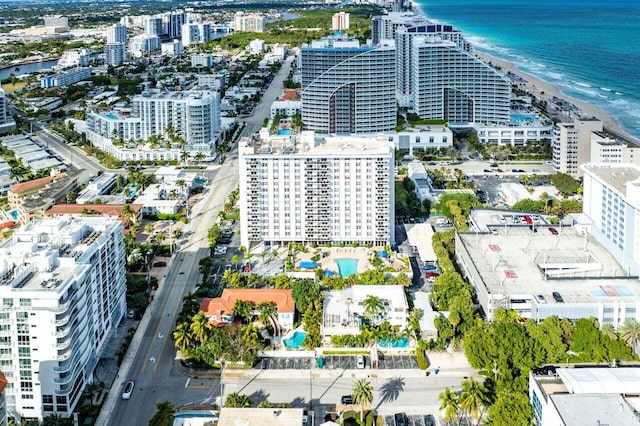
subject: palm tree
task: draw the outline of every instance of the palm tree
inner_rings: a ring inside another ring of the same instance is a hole
[[[233,255],[231,259],[231,263],[235,266],[237,270],[237,266],[240,262],[240,257],[236,254],[234,255]]]
[[[187,164],[188,159],[189,161],[190,155],[189,157],[189,152],[185,150],[182,150],[180,154],[180,160],[183,164],[185,167]]]
[[[612,324],[610,323],[604,323],[600,328],[601,334],[613,340],[617,340],[618,336]]]
[[[241,394],[236,393],[238,392],[234,392],[227,395],[224,404],[225,407],[238,408],[246,408],[251,406],[252,402],[247,395]]]
[[[193,344],[193,337],[190,325],[187,321],[179,324],[173,334],[174,342],[175,346],[183,353]]]
[[[232,311],[233,315],[241,318],[248,323],[252,319],[253,313],[253,305],[248,301],[237,299],[234,304]]]
[[[275,305],[270,302],[267,301],[259,303],[256,307],[258,311],[258,318],[265,326],[271,318],[275,321],[274,317],[278,314]]]
[[[369,295],[364,299],[363,304],[365,317],[369,319],[373,323],[378,314],[384,313],[386,309],[386,306],[382,299],[373,295]]]
[[[168,401],[163,401],[156,404],[157,410],[149,422],[149,426],[171,426],[174,421],[174,414],[176,410],[174,406]]]
[[[633,319],[627,319],[619,329],[620,337],[628,344],[637,352],[637,347],[640,342],[640,323]]]
[[[127,227],[132,223],[134,216],[135,218],[135,213],[132,208],[130,204],[125,204],[122,208],[120,215],[124,223],[125,227]]]
[[[460,407],[464,410],[474,419],[479,422],[480,418],[485,410],[489,405],[487,391],[484,385],[472,378],[471,378],[462,382],[462,391],[459,399]]]
[[[197,152],[194,157],[194,160],[199,164],[204,160],[205,156],[203,152]]]
[[[208,338],[209,333],[212,327],[203,311],[200,311],[192,317],[192,322],[190,326],[190,330],[192,333],[194,338],[198,340],[199,342],[204,343]]]
[[[155,227],[153,223],[147,223],[144,229],[145,233],[150,234],[154,231]]]
[[[162,245],[162,244],[166,239],[166,235],[164,231],[161,231],[157,233],[155,238],[158,243],[158,244]]]
[[[456,422],[458,418],[458,412],[460,408],[459,396],[448,387],[439,395],[438,400],[441,401],[440,409],[445,411],[444,417],[445,421],[450,422]]]
[[[369,381],[365,379],[361,379],[354,382],[352,388],[352,392],[351,392],[353,400],[356,404],[360,405],[360,420],[363,421],[364,406],[369,406],[372,402],[374,398],[373,393],[373,387]]]

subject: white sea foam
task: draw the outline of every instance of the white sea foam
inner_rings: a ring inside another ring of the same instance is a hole
[[[612,90],[606,87],[601,87],[600,89],[607,92],[611,92]]]
[[[589,88],[593,87],[590,84],[573,80],[572,81],[575,85],[583,87]]]

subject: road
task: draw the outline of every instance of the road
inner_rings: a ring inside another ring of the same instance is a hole
[[[226,154],[226,159],[209,182],[201,200],[193,206],[190,220],[184,229],[184,236],[178,244],[178,250],[167,267],[167,275],[161,280],[159,290],[141,323],[97,421],[97,426],[147,425],[154,412],[156,403],[168,400],[177,407],[193,403],[213,402],[220,389],[219,380],[188,380],[174,369],[175,348],[170,336],[175,327],[176,318],[182,307],[182,299],[185,294],[195,289],[195,285],[201,279],[198,261],[209,254],[207,231],[217,220],[217,214],[223,207],[229,194],[238,184],[238,164],[237,149]],[[251,116],[246,119],[245,133],[258,130],[271,103],[280,93],[283,81],[288,75],[293,58],[289,58],[275,77]],[[136,383],[130,400],[124,401],[120,399],[123,384],[130,379]]]

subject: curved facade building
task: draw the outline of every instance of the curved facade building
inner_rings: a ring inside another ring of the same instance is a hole
[[[391,130],[396,126],[395,74],[395,50],[392,46],[370,47],[360,47],[356,39],[345,45],[326,43],[324,47],[308,46],[302,48],[302,119],[307,129],[323,133],[372,133]]]
[[[454,42],[442,40],[438,38],[425,37],[413,39],[412,56],[412,87],[413,109],[422,119],[444,119],[451,124],[482,123],[508,123],[510,119],[510,101],[511,87],[508,79],[488,65],[476,58],[469,52],[462,49]]]

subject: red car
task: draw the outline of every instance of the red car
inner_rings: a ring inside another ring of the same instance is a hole
[[[548,229],[550,233],[554,235],[558,235],[558,231],[554,228],[550,227]]]
[[[437,272],[428,271],[430,272],[426,272],[425,277],[428,278],[435,278],[441,275]]]

